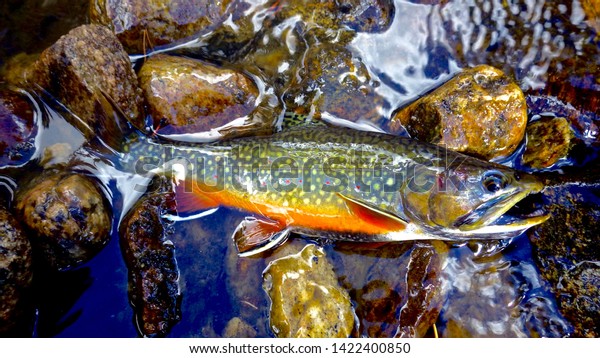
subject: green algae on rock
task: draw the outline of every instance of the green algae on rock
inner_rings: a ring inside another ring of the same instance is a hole
[[[277,337],[299,338],[304,337],[318,338],[331,337],[349,337],[354,327],[354,314],[348,293],[340,287],[332,267],[322,249],[313,244],[309,244],[300,253],[272,261],[263,273],[264,279],[263,287],[271,299],[270,320],[272,330]]]
[[[212,131],[216,131],[215,137],[229,137],[253,134],[268,134],[272,132],[274,121],[260,121],[264,117],[252,115],[257,108],[257,100],[261,94],[253,80],[242,73],[222,68],[197,60],[174,56],[156,55],[147,60],[138,73],[140,84],[148,106],[148,110],[154,121],[153,126],[158,134],[164,135],[192,133],[205,133],[209,136]]]
[[[525,152],[523,153],[522,164],[533,169],[542,169],[550,167],[557,163],[561,159],[566,158],[573,144],[574,134],[569,122],[564,117],[558,117],[547,120],[539,120],[528,125],[526,129],[527,141]]]
[[[15,203],[16,212],[26,228],[32,233],[32,244],[44,253],[42,256],[53,269],[61,270],[71,268],[89,260],[99,252],[106,244],[110,237],[112,221],[111,209],[102,192],[94,180],[84,175],[61,170],[48,170],[19,189],[16,196]]]
[[[527,107],[523,93],[517,84],[506,76],[501,71],[490,66],[482,65],[461,72],[439,87],[396,112],[387,127],[390,132],[397,133],[404,127],[412,137],[443,146],[447,148],[487,160],[506,157],[514,151],[524,137],[527,120]]]
[[[33,272],[32,265],[32,252],[30,243],[28,239],[15,218],[4,208],[0,206],[0,337],[7,336],[20,336],[23,334],[19,331],[25,322],[24,317],[27,307],[26,295],[32,283]]]

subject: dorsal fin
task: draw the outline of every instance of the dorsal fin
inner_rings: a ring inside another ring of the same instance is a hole
[[[375,226],[387,229],[391,232],[404,230],[409,223],[397,216],[382,210],[370,204],[355,198],[350,197],[340,193],[336,194],[343,199],[349,210],[358,217],[367,222]]]

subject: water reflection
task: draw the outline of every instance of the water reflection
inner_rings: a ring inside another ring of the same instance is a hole
[[[517,79],[524,91],[553,91],[552,83],[568,83],[574,88],[589,91],[588,96],[574,101],[596,112],[595,102],[584,98],[597,96],[598,86],[594,81],[600,59],[596,40],[580,2],[557,3],[540,0],[512,1],[396,1],[393,21],[387,30],[379,33],[356,33],[348,48],[350,62],[365,66],[371,77],[365,85],[383,99],[375,117],[389,118],[392,111],[446,80],[459,69],[485,63],[500,68]],[[336,272],[342,285],[350,291],[360,321],[357,335],[390,336],[401,335],[406,327],[416,327],[423,336],[434,322],[443,336],[524,337],[535,336],[554,337],[570,335],[574,329],[558,311],[553,295],[533,262],[528,239],[522,236],[514,240],[447,247],[438,243],[422,246],[407,243],[374,249],[323,244],[334,259]],[[181,273],[183,319],[173,330],[171,336],[220,336],[230,319],[241,318],[252,326],[258,336],[269,336],[266,296],[261,288],[262,271],[270,258],[238,258],[229,237],[244,213],[220,210],[208,217],[175,225],[173,240]],[[95,259],[79,271],[66,274],[39,289],[45,292],[65,289],[66,297],[51,297],[41,305],[37,336],[136,336],[127,299],[127,275],[115,234],[110,245]],[[271,85],[280,97],[289,92],[289,83],[303,73],[297,66],[308,50],[321,44],[316,40],[307,38],[299,18],[293,17],[264,32],[263,43],[257,43],[252,64],[236,64]],[[129,176],[104,163],[89,162],[88,166],[112,193],[117,220],[141,195],[130,188],[135,184],[146,185],[145,179]],[[40,148],[68,140],[71,148],[76,149],[83,143],[83,137],[58,114],[47,108],[50,125],[43,131]],[[596,142],[598,130],[591,125],[581,130],[588,144]],[[15,186],[11,177],[0,177],[0,186],[13,190]],[[330,107],[344,107],[330,100]],[[280,63],[270,67],[278,55]],[[410,266],[422,262],[424,267]]]
[[[484,1],[459,0],[455,1],[443,1],[438,4],[419,4],[396,1],[395,19],[390,29],[382,34],[359,33],[351,44],[368,67],[376,74],[384,74],[379,78],[384,85],[377,92],[399,105],[438,84],[460,68],[470,67],[485,63],[501,69],[506,73],[516,78],[524,91],[543,89],[546,85],[550,74],[560,73],[568,67],[580,67],[579,71],[594,71],[593,64],[589,63],[597,49],[593,31],[586,22],[586,16],[579,2],[566,3],[550,2],[543,0],[512,1],[488,0]],[[599,61],[596,55],[596,66]]]
[[[440,316],[440,334],[445,337],[528,337],[532,336],[561,337],[572,333],[572,327],[558,312],[556,303],[552,297],[549,286],[540,279],[539,273],[532,261],[527,237],[522,236],[514,240],[505,250],[489,250],[481,256],[481,251],[474,251],[467,245],[452,249],[443,271],[446,300]]]

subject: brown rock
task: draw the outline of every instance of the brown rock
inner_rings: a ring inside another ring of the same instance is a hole
[[[129,53],[144,53],[154,46],[162,46],[177,40],[204,33],[226,19],[227,11],[231,1],[181,0],[168,1],[162,0],[127,0],[123,1],[107,0],[90,0],[90,19],[92,23],[101,24],[111,28]]]
[[[217,136],[239,136],[251,132],[255,134],[272,132],[274,115],[270,121],[259,122],[254,114],[259,93],[258,88],[251,79],[239,72],[221,68],[199,61],[186,58],[163,55],[152,56],[145,62],[139,73],[140,85],[144,92],[150,113],[154,120],[154,127],[157,132],[164,135],[192,133],[196,134],[205,133],[209,137],[212,130],[217,130]],[[245,117],[249,118],[241,121]]]
[[[168,180],[164,178],[158,178],[155,189],[143,196],[123,219],[121,223],[119,232],[124,258],[128,268],[130,301],[135,311],[138,331],[144,336],[151,337],[164,337],[181,318],[181,297],[179,285],[179,270],[176,262],[174,245],[169,239],[169,226],[163,218],[163,214],[174,209],[174,196]]]
[[[565,158],[572,146],[572,142],[574,135],[569,123],[565,118],[558,117],[547,120],[540,120],[532,123],[526,128],[527,140],[526,150],[523,155],[523,164],[534,169],[541,169],[550,167],[558,162],[560,158]]]
[[[508,156],[515,150],[524,136],[527,119],[527,109],[524,96],[517,84],[508,78],[499,70],[489,66],[482,65],[461,72],[435,90],[396,112],[388,126],[389,132],[401,132],[401,126],[405,127],[409,134],[414,138],[444,146],[450,149],[488,160]]]
[[[105,27],[96,25],[83,25],[73,30],[61,38],[52,46],[44,51],[37,62],[28,80],[32,84],[38,84],[68,108],[83,121],[86,125],[77,120],[73,120],[72,124],[85,134],[92,137],[98,126],[99,116],[104,116],[104,111],[97,105],[96,94],[102,91],[112,98],[125,114],[126,118],[139,128],[143,128],[142,117],[142,101],[141,92],[137,86],[137,79],[128,56],[112,32]]]
[[[101,190],[97,187],[96,183],[86,176],[63,171],[51,170],[41,175],[20,189],[16,196],[16,210],[21,220],[31,232],[35,234],[33,238],[34,245],[39,247],[43,252],[49,263],[55,269],[62,270],[70,268],[90,259],[104,247],[110,237],[112,215],[111,210],[105,199]]]
[[[444,243],[433,241],[431,242],[404,243],[390,244],[361,252],[349,246],[353,255],[341,255],[343,267],[339,268],[340,278],[344,287],[348,287],[356,306],[356,314],[360,322],[359,327],[361,336],[374,337],[423,337],[436,321],[443,305],[442,284],[442,267],[449,250]]]
[[[0,336],[9,335],[19,335],[15,330],[20,326],[20,320],[26,307],[24,298],[32,282],[32,255],[30,243],[27,237],[25,236],[18,223],[6,209],[0,207]]]
[[[385,100],[375,92],[375,83],[371,78],[365,65],[346,48],[338,44],[319,44],[308,49],[301,68],[286,93],[285,100],[288,109],[294,110],[297,114],[306,114],[313,110],[315,119],[322,118],[337,124],[340,119],[352,122],[361,120],[377,124],[381,121],[380,111],[386,105]]]

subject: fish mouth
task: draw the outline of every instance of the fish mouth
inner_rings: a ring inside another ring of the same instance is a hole
[[[460,217],[454,222],[453,226],[461,232],[467,233],[471,235],[482,234],[490,234],[516,232],[522,232],[531,227],[542,223],[550,217],[542,208],[534,206],[530,212],[523,212],[523,210],[511,210],[519,203],[532,194],[540,193],[543,188],[543,184],[536,180],[507,191],[496,197],[481,204],[471,212]]]

